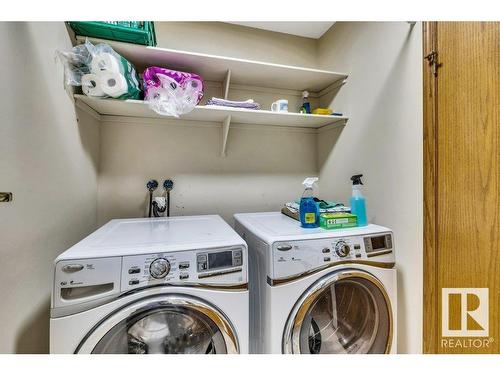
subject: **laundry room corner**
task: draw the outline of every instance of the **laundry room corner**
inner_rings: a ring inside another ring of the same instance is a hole
[[[500,14],[489,0],[449,3],[432,0],[330,1],[292,3],[190,0],[186,2],[89,0],[57,4],[30,0],[4,2],[0,16],[0,369],[6,374],[94,375],[110,370],[117,373],[202,371],[206,375],[345,372],[354,374],[424,372],[467,374],[473,369],[496,373],[500,367]]]
[[[337,129],[318,135],[319,163],[322,196],[335,200],[341,200],[350,194],[349,180],[354,170],[364,173],[364,189],[369,206],[368,221],[393,228],[397,248],[396,261],[398,272],[398,353],[422,353],[423,271],[423,183],[422,124],[423,120],[422,91],[422,23],[396,22],[337,22],[319,41],[319,61],[321,68],[349,72],[349,80],[333,99],[326,97],[322,106],[332,106],[335,110],[350,114],[349,125],[341,131]]]

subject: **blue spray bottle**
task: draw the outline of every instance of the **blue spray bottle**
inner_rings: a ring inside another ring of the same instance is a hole
[[[350,200],[351,210],[353,214],[357,215],[357,226],[364,226],[368,225],[366,211],[366,204],[365,199],[362,193],[362,186],[363,184],[361,180],[362,174],[358,174],[360,175],[355,175],[351,177],[352,183],[353,184],[352,189],[352,196]]]
[[[315,202],[313,194],[313,185],[318,181],[318,177],[309,177],[304,180],[303,184],[305,188],[303,195],[300,202],[300,208],[299,210],[301,225],[304,228],[315,228],[319,227],[319,217],[320,213],[318,204]]]

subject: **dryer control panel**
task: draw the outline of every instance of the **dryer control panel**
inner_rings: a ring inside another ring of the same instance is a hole
[[[394,255],[393,236],[391,232],[385,232],[361,236],[356,236],[336,237],[320,239],[301,240],[286,242],[277,242],[272,245],[272,261],[273,269],[269,271],[269,275],[276,279],[298,275],[313,270],[344,263],[371,263],[394,264]]]
[[[247,283],[246,260],[245,248],[237,248],[225,248],[195,251],[161,252],[144,255],[127,256],[123,257],[121,286],[122,292],[139,287],[151,286],[159,284],[211,284],[224,285]]]
[[[52,295],[52,307],[68,307],[113,297],[133,289],[161,285],[202,285],[234,286],[248,283],[247,268],[247,247],[236,247],[220,248],[171,252],[158,252],[149,254],[103,258],[64,260],[56,262],[54,280],[54,291]]]

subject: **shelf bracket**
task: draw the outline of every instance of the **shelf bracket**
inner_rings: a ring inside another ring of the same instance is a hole
[[[228,99],[229,87],[230,86],[231,70],[227,70],[225,78],[223,84],[223,91],[222,93],[223,99]]]
[[[221,153],[221,157],[226,157],[227,155],[226,151],[227,145],[228,134],[229,132],[229,128],[231,120],[231,116],[230,115],[225,118],[222,124],[222,140]]]

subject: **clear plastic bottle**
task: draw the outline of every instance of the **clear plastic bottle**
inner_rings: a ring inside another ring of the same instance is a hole
[[[350,200],[351,212],[357,216],[357,226],[364,226],[368,225],[367,219],[366,208],[366,203],[365,198],[362,193],[362,186],[363,184],[361,180],[362,174],[358,174],[360,175],[355,175],[351,177],[353,183],[352,190],[352,196]]]
[[[315,202],[313,192],[313,187],[314,183],[318,181],[318,177],[309,177],[304,180],[303,185],[306,186],[300,202],[300,207],[299,212],[301,224],[302,228],[315,228],[319,227],[319,205]]]

